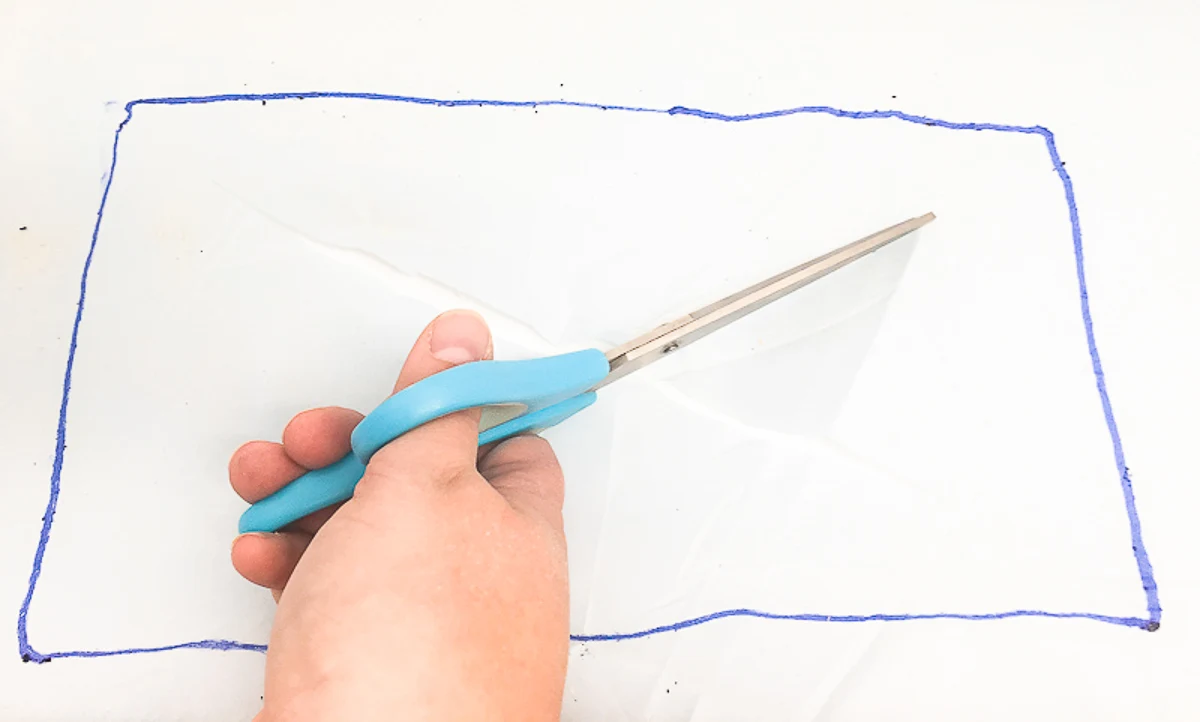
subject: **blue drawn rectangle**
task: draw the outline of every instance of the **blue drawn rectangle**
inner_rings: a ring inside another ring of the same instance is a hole
[[[42,663],[58,657],[98,657],[156,652],[190,648],[265,651],[265,645],[218,639],[199,640],[155,647],[123,649],[39,652],[29,643],[27,617],[38,583],[60,493],[60,481],[65,452],[69,395],[79,332],[85,306],[88,278],[116,168],[121,135],[139,105],[173,106],[236,102],[258,102],[312,98],[369,100],[443,107],[494,107],[535,108],[539,106],[558,106],[637,113],[689,116],[716,122],[738,123],[799,114],[817,114],[856,120],[891,120],[958,131],[1013,133],[1041,137],[1061,182],[1070,222],[1080,303],[1080,310],[1096,385],[1112,445],[1114,460],[1128,519],[1131,546],[1146,600],[1146,617],[1119,617],[1095,613],[1022,609],[988,613],[945,612],[850,615],[810,613],[785,614],[745,608],[723,610],[653,628],[601,634],[573,635],[572,640],[592,642],[626,640],[682,629],[729,617],[749,617],[774,620],[853,623],[857,622],[950,619],[974,621],[1021,617],[1066,618],[1085,619],[1153,631],[1159,628],[1162,612],[1152,566],[1145,548],[1131,480],[1097,348],[1085,276],[1082,234],[1073,183],[1058,152],[1054,134],[1045,127],[947,121],[893,110],[851,111],[825,106],[805,106],[750,114],[734,115],[687,107],[653,108],[559,100],[544,101],[450,100],[372,93],[336,92],[302,92],[149,98],[130,101],[125,106],[125,115],[114,133],[111,162],[80,280],[80,289],[65,368],[48,499],[25,596],[19,609],[17,628],[19,652],[25,661]]]

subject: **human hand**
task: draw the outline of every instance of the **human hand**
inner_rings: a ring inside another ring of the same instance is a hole
[[[307,517],[274,534],[245,534],[234,540],[232,564],[249,581],[271,589],[279,602],[267,652],[264,708],[256,720],[551,720],[559,717],[569,641],[567,563],[562,517],[563,477],[550,445],[538,437],[515,437],[489,450],[477,448],[479,410],[470,410],[437,419],[402,436],[374,454],[350,501]],[[344,408],[319,408],[296,415],[285,428],[282,443],[250,441],[235,452],[228,468],[233,489],[249,503],[264,498],[308,470],[327,466],[350,452],[350,433],[363,416]],[[395,391],[457,364],[492,358],[492,337],[483,319],[469,311],[453,311],[438,317],[419,337],[399,374]]]

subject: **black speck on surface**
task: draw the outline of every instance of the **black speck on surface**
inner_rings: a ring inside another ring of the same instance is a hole
[[[23,231],[27,230],[28,227],[26,226],[21,226],[20,228],[19,226],[19,231]]]
[[[204,253],[204,251],[205,250],[201,249],[200,248],[199,253]]]
[[[265,106],[266,104],[266,100],[262,100],[261,103],[262,106]]]
[[[931,122],[926,121],[928,122],[923,123],[927,126],[932,126],[935,124]]]
[[[564,85],[563,83],[560,83],[560,88],[565,86]]]
[[[27,653],[23,653],[22,656],[22,661],[27,663],[31,661],[31,656]]]
[[[1062,161],[1061,164],[1064,169],[1067,165],[1067,163],[1066,161]]]
[[[1161,626],[1159,622],[1153,621],[1146,624],[1146,630],[1150,632],[1154,632],[1158,630]]]
[[[893,99],[895,99],[898,97],[895,95],[891,95],[892,100]]]

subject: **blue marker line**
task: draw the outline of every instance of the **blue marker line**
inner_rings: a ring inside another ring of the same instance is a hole
[[[64,376],[56,436],[55,454],[50,479],[50,493],[31,570],[27,591],[18,614],[18,632],[19,652],[26,661],[48,662],[49,657],[40,654],[31,647],[28,640],[27,617],[36,585],[40,575],[60,492],[60,485],[66,442],[66,420],[71,382],[80,326],[82,319],[87,288],[88,276],[96,246],[102,218],[112,184],[117,162],[117,152],[121,132],[131,120],[131,112],[127,107],[126,116],[119,124],[114,136],[112,158],[83,269],[81,276],[79,297],[70,340],[68,356]]]
[[[228,640],[200,640],[200,641],[180,643],[171,645],[110,650],[91,650],[56,652],[42,659],[33,659],[29,661],[47,661],[51,658],[91,658],[162,652],[186,649],[202,649],[222,651],[251,651],[261,653],[266,653],[267,645],[245,643]]]
[[[1087,613],[1060,613],[1035,610],[1017,610],[995,613],[944,613],[840,615],[798,614],[779,614],[750,609],[730,609],[629,633],[580,635],[572,635],[571,640],[581,642],[624,641],[677,631],[726,618],[745,617],[762,619],[830,623],[848,623],[941,620],[981,621],[1025,617],[1060,619],[1083,619],[1130,627],[1144,627],[1147,621],[1141,618],[1121,617]]]
[[[853,111],[824,106],[807,106],[748,114],[728,114],[687,107],[653,108],[562,100],[520,101],[474,99],[451,100],[375,93],[310,91],[293,93],[254,93],[136,99],[125,104],[125,116],[114,133],[112,158],[83,270],[63,383],[49,496],[25,596],[18,613],[17,632],[19,651],[25,661],[44,662],[56,657],[85,658],[195,649],[266,651],[263,645],[221,640],[206,640],[156,647],[107,650],[39,653],[29,644],[27,618],[40,575],[60,492],[66,437],[69,394],[90,269],[117,164],[120,137],[138,105],[198,105],[228,102],[256,102],[307,99],[346,99],[395,102],[449,108],[464,107],[491,107],[514,108],[567,107],[635,113],[689,116],[709,121],[742,122],[804,114],[817,114],[857,120],[889,119],[943,129],[1037,135],[1043,137],[1055,170],[1061,180],[1069,212],[1083,322],[1098,391],[1111,441],[1129,522],[1131,546],[1147,601],[1147,618],[1118,617],[1099,614],[1032,610],[971,614],[949,613],[846,615],[780,614],[747,609],[730,609],[636,632],[571,636],[576,641],[621,641],[676,631],[725,618],[744,617],[777,620],[850,623],[946,619],[976,621],[1024,617],[1089,620],[1124,626],[1157,630],[1162,614],[1153,568],[1145,548],[1131,480],[1097,348],[1086,284],[1081,230],[1074,187],[1058,152],[1053,133],[1042,126],[952,122],[893,110]]]
[[[1157,585],[1150,560],[1143,541],[1141,526],[1122,443],[1115,419],[1095,338],[1085,274],[1081,227],[1073,183],[1059,155],[1054,136],[1048,129],[1042,133],[1055,169],[1062,183],[1070,217],[1082,316],[1094,375],[1114,453],[1114,458],[1120,479],[1130,530],[1131,544],[1147,602],[1148,628],[1157,630],[1162,614]]]

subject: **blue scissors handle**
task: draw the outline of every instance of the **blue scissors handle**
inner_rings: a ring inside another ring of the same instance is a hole
[[[471,408],[482,408],[486,411],[479,438],[480,446],[523,433],[536,433],[559,423],[595,402],[596,394],[590,390],[610,373],[608,358],[600,350],[590,349],[556,356],[520,361],[483,361],[460,365],[426,378],[388,398],[361,421],[351,434],[352,453],[330,466],[308,472],[270,496],[252,505],[239,519],[239,532],[272,532],[308,514],[350,498],[372,455],[392,440],[436,418]]]

